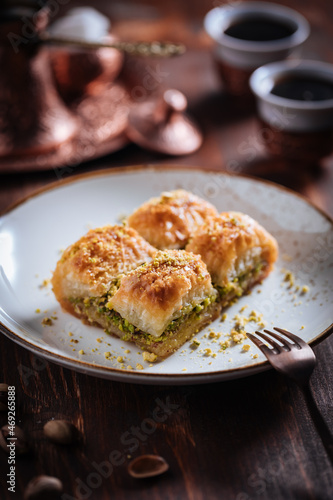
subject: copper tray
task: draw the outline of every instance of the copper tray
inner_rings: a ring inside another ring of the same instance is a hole
[[[136,105],[136,100],[131,97],[132,90],[141,84],[147,72],[147,62],[137,57],[126,56],[121,73],[117,79],[97,95],[85,95],[79,100],[67,106],[79,123],[78,134],[71,139],[55,149],[45,153],[0,157],[0,173],[7,173],[29,171],[42,171],[54,169],[61,178],[65,171],[80,163],[117,151],[130,142],[126,134],[129,110]],[[145,98],[161,91],[159,83],[153,90],[145,90]]]
[[[79,123],[79,132],[74,138],[64,143],[56,149],[50,152],[33,155],[15,156],[0,158],[0,172],[5,173],[27,171],[39,171],[60,168],[65,169],[77,164],[118,150],[129,142],[125,134],[128,110],[133,104],[124,84],[118,82],[113,84],[100,95],[96,96],[86,96],[79,102],[70,108]]]

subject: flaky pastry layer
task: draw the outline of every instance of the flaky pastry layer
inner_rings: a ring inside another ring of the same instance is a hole
[[[132,228],[115,225],[91,230],[76,242],[68,247],[63,253],[61,258],[58,262],[51,281],[54,293],[58,301],[62,304],[64,308],[72,312],[72,308],[68,299],[100,296],[108,291],[114,280],[152,258],[157,251],[148,243]]]
[[[106,307],[101,306],[101,303],[98,308],[95,304],[88,304],[83,302],[77,303],[74,307],[76,316],[82,319],[85,323],[92,324],[102,327],[108,333],[118,337],[127,342],[133,342],[141,349],[155,354],[162,359],[173,353],[183,345],[187,341],[217,318],[221,312],[221,305],[218,301],[213,302],[207,301],[207,304],[204,302],[170,324],[170,328],[165,331],[161,336],[157,338],[136,328],[118,314]]]
[[[278,247],[275,238],[271,235],[257,222],[249,216],[238,212],[225,212],[211,218],[195,232],[185,250],[199,254],[206,264],[214,285],[224,288],[250,273],[257,268],[263,278],[270,272],[278,255]]]
[[[127,220],[129,226],[135,229],[150,243],[157,248],[162,249],[179,249],[184,248],[191,234],[204,223],[206,219],[217,214],[216,208],[209,203],[195,195],[184,190],[180,189],[174,191],[162,193],[160,197],[152,198],[137,209]]]
[[[163,333],[170,322],[182,314],[184,308],[193,308],[206,298],[215,296],[216,292],[212,285],[210,276],[205,265],[199,256],[182,250],[167,250],[158,252],[150,263],[141,266],[124,276],[117,291],[110,299],[108,306],[142,331],[158,337]]]

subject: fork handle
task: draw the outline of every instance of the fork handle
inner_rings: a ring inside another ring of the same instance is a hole
[[[311,416],[316,429],[320,437],[327,454],[333,466],[333,437],[331,432],[318,407],[313,396],[309,383],[301,386],[308,408],[309,412]]]

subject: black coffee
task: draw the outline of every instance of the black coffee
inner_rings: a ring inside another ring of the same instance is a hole
[[[320,101],[329,99],[333,99],[333,82],[320,78],[298,75],[294,75],[284,79],[276,83],[271,91],[274,95],[290,99],[302,101]]]
[[[232,37],[243,40],[254,41],[269,41],[278,40],[292,35],[296,31],[296,27],[291,24],[273,19],[269,17],[259,15],[249,17],[249,18],[237,21],[226,29],[224,33]]]

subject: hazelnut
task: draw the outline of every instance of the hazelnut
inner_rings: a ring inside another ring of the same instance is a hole
[[[49,500],[60,500],[63,489],[63,484],[58,478],[50,476],[45,475],[41,475],[32,479],[28,484],[25,490],[24,496],[24,500],[45,500],[46,497]]]
[[[71,444],[76,441],[77,441],[79,437],[79,433],[77,429],[71,422],[64,420],[49,420],[44,426],[43,430],[46,437],[51,441],[58,444]]]
[[[8,445],[11,443],[15,443],[15,454],[19,455],[27,453],[29,449],[26,437],[24,431],[19,427],[17,425],[13,426],[13,432],[11,426],[5,424],[0,430],[0,446],[6,453],[10,454],[10,449]],[[11,438],[16,438],[15,440],[11,440]]]

